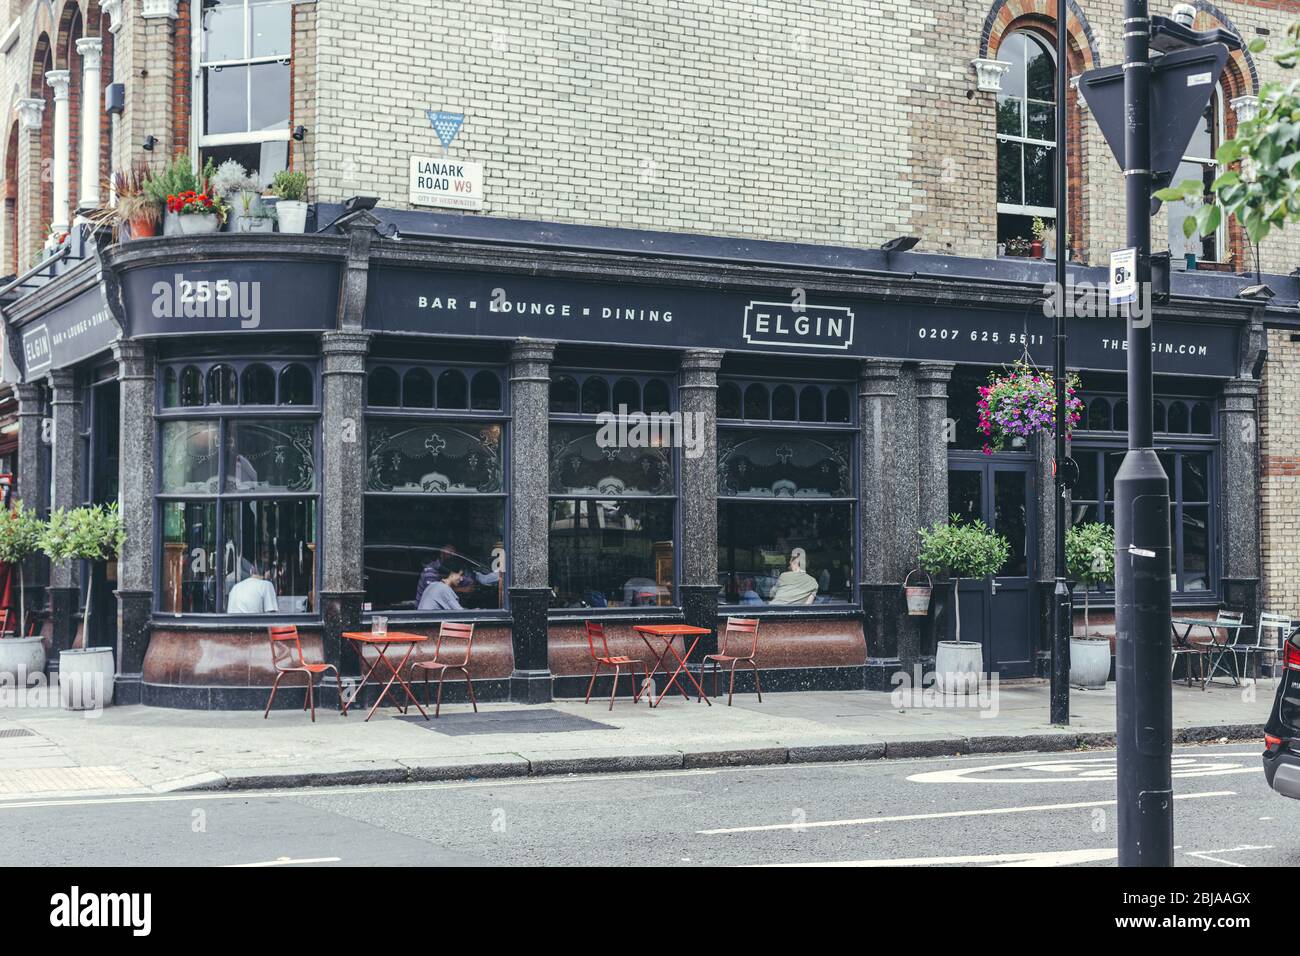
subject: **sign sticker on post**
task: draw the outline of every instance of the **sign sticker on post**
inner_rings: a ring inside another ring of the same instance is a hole
[[[1136,274],[1137,256],[1136,247],[1112,252],[1110,262],[1109,302],[1115,304],[1135,303],[1137,296],[1137,278]]]

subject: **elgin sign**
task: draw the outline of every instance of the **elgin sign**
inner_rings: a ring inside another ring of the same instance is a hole
[[[413,205],[477,210],[483,207],[483,168],[481,163],[459,160],[411,157],[409,202]]]

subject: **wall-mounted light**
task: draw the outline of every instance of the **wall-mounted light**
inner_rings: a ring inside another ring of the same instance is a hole
[[[302,142],[305,138],[308,131],[306,127],[302,125],[297,125],[292,132],[292,137],[295,141]]]
[[[156,136],[152,135],[148,135],[142,145],[144,150],[150,152],[154,151],[158,141]]]

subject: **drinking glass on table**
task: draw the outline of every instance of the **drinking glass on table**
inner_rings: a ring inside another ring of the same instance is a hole
[[[372,633],[379,635],[386,635],[388,630],[388,620],[387,616],[377,615],[372,617]]]

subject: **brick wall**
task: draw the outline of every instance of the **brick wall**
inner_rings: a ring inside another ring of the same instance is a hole
[[[1300,611],[1300,562],[1296,562],[1297,543],[1300,539],[1300,342],[1292,341],[1294,333],[1283,330],[1269,330],[1269,350],[1260,397],[1260,426],[1261,515],[1264,583],[1262,606],[1279,613]]]

